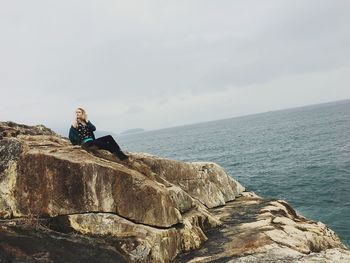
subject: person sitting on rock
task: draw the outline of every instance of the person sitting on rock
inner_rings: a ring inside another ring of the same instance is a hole
[[[121,150],[119,146],[111,135],[107,135],[96,139],[94,135],[96,128],[87,118],[86,111],[82,108],[77,108],[76,113],[76,118],[69,130],[69,139],[73,145],[80,145],[84,148],[89,148],[92,146],[96,146],[97,148],[106,150],[117,156],[120,160],[124,160],[128,159],[128,156],[124,154]]]

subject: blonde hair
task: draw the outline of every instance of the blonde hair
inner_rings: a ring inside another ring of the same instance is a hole
[[[87,114],[85,110],[81,107],[79,107],[75,110],[80,110],[82,113],[82,120],[87,121]],[[73,127],[76,128],[77,128],[78,124],[76,118],[75,121],[73,123]]]

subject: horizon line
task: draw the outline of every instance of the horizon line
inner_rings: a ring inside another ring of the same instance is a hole
[[[203,124],[213,122],[226,120],[239,118],[269,113],[296,109],[308,107],[311,107],[319,105],[336,103],[350,101],[350,98],[346,98],[348,99],[344,99],[332,101],[323,102],[319,103],[307,104],[299,106],[284,108],[271,110],[240,115],[226,118],[210,120],[179,125],[161,128],[146,130],[137,134],[148,132],[158,131],[163,130],[176,128],[189,126]],[[133,135],[133,133],[127,134],[121,134],[122,132],[116,134],[124,136]]]

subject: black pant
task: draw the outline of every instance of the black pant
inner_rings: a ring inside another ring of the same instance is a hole
[[[122,160],[129,158],[121,151],[121,150],[119,146],[112,136],[111,135],[107,135],[96,139],[92,141],[89,141],[84,143],[84,147],[96,146],[100,149],[103,149],[108,151],[112,153]]]

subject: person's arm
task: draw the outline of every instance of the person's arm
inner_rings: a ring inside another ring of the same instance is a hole
[[[69,131],[69,138],[72,144],[74,145],[78,145],[80,144],[80,140],[79,133],[78,135],[76,130],[72,125]]]
[[[90,131],[95,131],[96,129],[96,127],[89,121],[87,121],[87,126]]]

